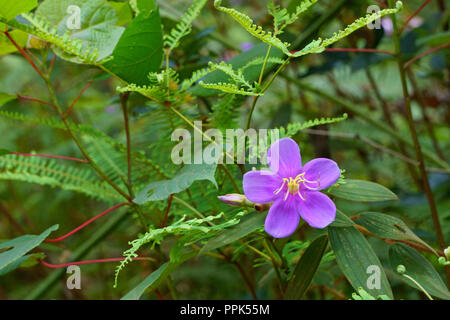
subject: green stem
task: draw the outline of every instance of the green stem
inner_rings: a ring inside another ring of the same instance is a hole
[[[412,282],[426,295],[429,300],[433,300],[433,299],[425,289],[414,279],[408,275],[407,274],[403,274],[402,276],[408,279]]]

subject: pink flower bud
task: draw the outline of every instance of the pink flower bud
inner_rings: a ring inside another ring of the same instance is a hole
[[[228,195],[218,196],[218,199],[227,204],[234,206],[243,206],[245,203],[246,199],[244,195],[238,194],[226,194]]]

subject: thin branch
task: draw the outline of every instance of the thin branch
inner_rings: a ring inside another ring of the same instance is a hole
[[[402,33],[404,30],[408,25],[411,20],[420,13],[420,12],[425,6],[431,2],[431,0],[425,0],[423,4],[408,18],[402,27],[401,27],[399,32]]]
[[[163,220],[161,226],[161,228],[164,228],[165,226],[165,224],[167,220],[169,211],[170,211],[174,194],[171,194],[169,197],[167,206]]]
[[[129,205],[129,203],[121,203],[105,211],[90,219],[78,227],[66,234],[58,238],[54,239],[46,239],[45,242],[58,242],[63,240],[73,234],[84,228],[88,225],[101,217],[106,214],[117,209],[122,206]]]
[[[76,97],[71,104],[67,110],[63,115],[64,118],[67,118],[68,114],[69,115],[75,104],[86,90],[89,88],[92,82],[91,79]]]
[[[120,94],[120,100],[122,108],[124,119],[124,123],[126,135],[127,153],[127,169],[128,185],[131,186],[131,176],[132,172],[131,165],[131,140],[130,135],[129,120],[127,108],[127,101],[129,96],[129,92],[125,92],[127,93]]]
[[[17,43],[9,33],[10,32],[6,31],[4,33],[5,35],[10,41],[24,57],[36,71],[41,77],[44,77],[44,75],[34,62],[23,49],[23,48],[18,45]]]
[[[56,110],[58,108],[55,105],[49,102],[35,98],[30,97],[17,94],[17,97],[24,100],[36,102],[50,106]]]
[[[84,159],[75,158],[71,157],[61,156],[53,155],[39,154],[27,153],[9,152],[12,154],[22,156],[30,156],[48,158],[52,158],[68,160],[85,163],[88,163],[88,161]]]
[[[403,67],[404,69],[408,68],[411,64],[420,59],[426,56],[436,52],[440,50],[450,46],[450,42],[449,42],[436,47],[431,49],[411,59],[405,63],[404,63]]]

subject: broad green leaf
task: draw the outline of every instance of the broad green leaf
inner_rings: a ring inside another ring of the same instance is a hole
[[[0,56],[3,55],[15,52],[17,51],[17,49],[6,36],[2,33],[0,33]],[[14,30],[9,32],[9,33],[14,40],[19,46],[24,47],[26,46],[28,38],[28,34],[20,30]],[[3,93],[0,93],[0,107],[3,103],[2,102],[2,97]]]
[[[330,227],[350,227],[354,225],[355,223],[345,214],[339,210],[336,211],[336,216],[335,220],[331,225],[330,223]]]
[[[356,180],[346,179],[345,181],[346,183],[332,189],[329,193],[332,195],[343,199],[360,202],[372,202],[394,200],[398,200],[398,197],[391,191],[385,187],[379,184],[373,182],[361,180]]]
[[[141,14],[142,13],[147,14],[152,11],[156,9],[157,9],[157,4],[156,0],[129,0],[129,3],[137,15]]]
[[[116,25],[122,26],[122,25],[130,23],[132,20],[132,12],[130,7],[128,3],[124,2],[108,1],[108,3],[114,7],[116,11],[117,19]]]
[[[404,244],[398,243],[391,246],[389,250],[389,257],[391,268],[395,271],[398,265],[404,265],[406,268],[406,274],[413,278],[416,281],[431,295],[444,299],[450,300],[450,293],[445,284],[442,280],[437,271],[433,268],[432,264],[414,249]],[[414,283],[404,277],[400,278],[409,285],[419,290],[420,290]]]
[[[157,288],[163,280],[164,280],[183,263],[197,255],[197,251],[190,251],[192,252],[185,253],[182,258],[181,258],[175,262],[168,262],[164,263],[161,267],[154,271],[138,285],[121,298],[121,300],[139,300],[142,295],[147,290],[153,290]]]
[[[36,247],[47,238],[50,233],[58,229],[58,225],[54,225],[39,235],[26,235],[1,243],[0,244],[0,249],[6,249],[6,251],[0,253],[0,271],[4,268],[13,263],[22,257],[26,254],[31,250]]]
[[[58,35],[63,35],[68,31],[71,38],[76,38],[82,41],[84,46],[98,50],[98,60],[105,59],[111,55],[123,32],[124,28],[115,25],[117,21],[116,10],[105,0],[46,0],[41,3],[36,11],[36,16],[44,18],[53,26],[56,26]],[[80,8],[80,28],[77,30],[76,25],[71,26],[76,20],[76,14],[69,11],[69,6],[76,6]],[[63,58],[73,62],[79,62],[76,57],[70,56],[65,53],[59,48],[54,48],[56,54]]]
[[[0,16],[6,19],[6,20],[10,20],[14,18],[18,15],[22,13],[27,13],[33,9],[38,5],[37,0],[0,0]]]
[[[139,85],[145,85],[149,83],[148,76],[149,73],[158,71],[161,65],[163,41],[160,16],[158,10],[154,10],[148,14],[141,13],[128,25],[113,52],[113,60],[106,63],[105,67],[125,81]]]
[[[142,190],[133,201],[136,203],[141,205],[150,201],[155,201],[167,199],[172,194],[178,193],[188,188],[197,180],[208,180],[217,186],[214,176],[218,164],[192,164],[184,166],[172,180],[164,180],[151,183]]]
[[[328,231],[330,242],[336,256],[336,259],[340,268],[348,280],[355,290],[362,288],[375,297],[384,294],[392,298],[393,294],[382,265],[368,242],[365,238],[358,230],[353,227],[338,227],[340,228],[329,227]],[[378,274],[379,283],[373,281]],[[375,288],[379,284],[379,289]],[[369,283],[371,288],[367,287]]]
[[[264,225],[265,217],[266,215],[258,213],[253,213],[244,217],[238,225],[222,231],[216,236],[210,239],[202,249],[201,248],[200,254],[209,251],[222,247],[235,241],[255,231],[260,228]]]
[[[360,214],[358,218],[356,219],[356,223],[364,227],[369,231],[381,237],[390,239],[399,240],[408,240],[416,242],[421,244],[427,247],[431,250],[437,255],[434,249],[421,239],[417,236],[414,233],[403,221],[395,217],[380,213],[372,212],[365,212]]]
[[[313,241],[303,254],[296,266],[293,276],[289,282],[285,294],[284,299],[289,300],[297,300],[301,298],[308,288],[317,270],[328,243],[328,238],[325,236],[321,236]]]
[[[39,260],[41,260],[45,258],[45,254],[41,253],[35,253],[33,254],[29,254],[25,255],[11,263],[2,269],[0,271],[0,276],[2,276],[20,267],[29,267],[33,266],[37,264]]]
[[[265,44],[260,44],[255,46],[251,49],[242,53],[226,62],[232,65],[234,70],[236,70],[246,65],[257,58],[264,57],[266,54],[268,46]],[[225,83],[229,81],[229,76],[218,70],[209,74],[202,78],[203,83]],[[245,79],[250,83],[258,79],[263,64],[258,64],[253,66],[246,68],[244,72]],[[219,93],[220,91],[202,87],[198,84],[190,90],[192,94],[198,96],[210,96]],[[282,58],[283,55],[282,51],[276,48],[272,48],[270,54],[270,58]],[[267,63],[265,69],[267,72],[274,64],[272,63]]]
[[[17,98],[17,96],[15,95],[11,95],[6,93],[0,92],[0,107],[9,102]],[[1,47],[0,49],[1,51]]]

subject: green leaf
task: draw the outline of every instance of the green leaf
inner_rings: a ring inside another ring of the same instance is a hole
[[[156,9],[157,9],[157,4],[156,0],[130,0],[129,3],[130,5],[136,13],[137,16],[141,13],[147,14]]]
[[[372,202],[394,200],[398,200],[398,197],[391,191],[385,187],[379,184],[373,182],[361,180],[356,180],[346,179],[345,181],[346,183],[332,189],[329,193],[330,194],[336,197],[352,201],[363,202]]]
[[[313,241],[303,254],[296,266],[293,276],[289,282],[285,294],[284,299],[289,300],[297,300],[301,298],[308,288],[320,264],[320,262],[328,244],[328,238],[325,236],[321,236]]]
[[[183,263],[197,255],[197,251],[190,251],[192,252],[185,253],[184,256],[175,262],[167,262],[153,272],[138,285],[121,298],[121,300],[139,300],[142,295],[147,290],[153,290],[157,288],[163,280],[164,280]]]
[[[330,227],[350,227],[354,225],[355,223],[345,214],[339,210],[336,211],[336,216],[335,220],[331,225],[330,223]]]
[[[46,0],[40,4],[36,12],[36,17],[44,18],[51,25],[56,27],[57,34],[63,36],[67,31],[71,38],[80,39],[84,47],[94,48],[98,50],[98,56],[97,60],[101,60],[110,56],[124,31],[124,28],[115,25],[117,21],[116,10],[105,0]],[[68,19],[73,19],[72,14],[67,13],[69,6],[78,6],[80,9],[80,29],[69,29],[67,25]],[[76,63],[80,62],[78,58],[67,54],[58,47],[54,47],[54,51],[62,58]]]
[[[1,16],[7,20],[10,20],[14,18],[18,15],[22,13],[26,13],[30,11],[36,7],[38,3],[37,4],[37,0],[20,0],[16,1],[10,0],[0,0],[0,16]]]
[[[430,294],[440,298],[450,300],[450,293],[445,284],[440,277],[437,271],[433,268],[432,264],[414,249],[404,244],[398,243],[391,246],[389,250],[389,257],[391,268],[395,271],[398,265],[404,265],[406,268],[406,274],[410,276],[415,280]],[[419,290],[420,290],[414,283],[402,276],[401,279],[409,285]]]
[[[9,150],[4,149],[0,149],[0,156],[7,155],[11,153]]]
[[[2,276],[8,273],[13,271],[18,268],[23,267],[29,267],[33,266],[37,264],[39,260],[41,260],[45,258],[45,254],[41,253],[35,253],[33,254],[28,254],[23,256],[12,263],[11,263],[2,269],[0,271],[0,276]]]
[[[255,231],[263,226],[265,219],[265,214],[254,213],[248,215],[243,218],[239,224],[235,226],[221,232],[216,236],[210,239],[202,249],[201,248],[200,254],[209,251],[222,247],[235,241]]]
[[[22,257],[31,250],[36,247],[47,238],[50,233],[58,229],[58,225],[54,225],[39,235],[26,235],[4,242],[0,244],[0,249],[6,249],[6,251],[0,253],[0,272],[4,268],[13,263]]]
[[[131,9],[128,3],[124,2],[108,1],[109,4],[114,7],[116,11],[117,19],[116,25],[122,26],[131,22],[133,18]]]
[[[197,180],[210,180],[217,188],[217,185],[214,177],[217,166],[217,164],[192,164],[184,166],[172,180],[164,180],[151,183],[142,190],[133,201],[138,204],[141,205],[150,201],[155,201],[167,199],[172,194],[178,193],[188,188]]]
[[[226,63],[233,65],[231,67],[235,70],[245,66],[252,61],[265,56],[268,48],[267,44],[258,44],[251,49],[240,54],[234,57]],[[219,70],[217,70],[202,78],[204,83],[225,83],[229,82],[230,76]],[[260,63],[246,68],[243,72],[245,79],[250,83],[252,83],[258,79],[262,65],[262,59]],[[220,91],[199,86],[201,85],[197,85],[191,89],[191,94],[198,96],[210,96],[221,92]],[[282,51],[276,48],[272,48],[270,52],[270,58],[275,61],[275,58],[282,58],[283,54]],[[268,62],[265,68],[266,72],[269,72],[272,66],[277,63],[273,62]]]
[[[148,73],[158,71],[161,65],[163,40],[159,10],[155,10],[147,15],[144,13],[139,14],[128,26],[119,41],[113,52],[113,60],[106,63],[104,66],[112,72],[127,82],[139,85],[144,85],[149,83],[148,78]]]
[[[421,239],[417,236],[414,233],[403,221],[395,217],[380,213],[372,212],[365,212],[360,214],[356,221],[360,225],[364,227],[369,231],[380,237],[389,239],[400,240],[407,240],[411,241],[416,242],[425,246],[431,250],[437,255],[438,255],[434,249]]]
[[[384,294],[392,298],[392,291],[381,263],[366,239],[358,230],[353,227],[341,227],[337,228],[331,227],[328,230],[330,242],[335,254],[338,265],[354,289],[357,290],[361,287],[373,296],[378,296]],[[374,266],[379,268],[379,289],[373,288],[368,288],[368,281],[370,276],[376,276],[367,267]]]
[[[15,95],[11,95],[6,93],[0,92],[0,107],[9,102],[17,98],[17,96]],[[0,40],[1,42],[1,38]],[[1,51],[1,47],[0,49]]]

